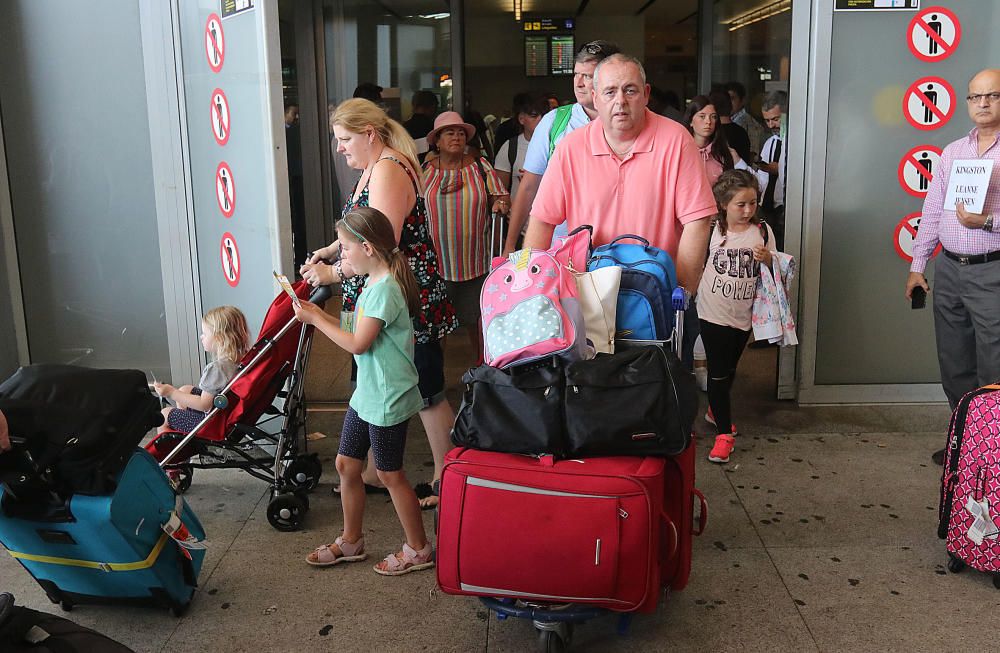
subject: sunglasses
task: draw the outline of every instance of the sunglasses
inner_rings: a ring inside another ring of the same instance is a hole
[[[584,45],[580,48],[580,52],[585,52],[590,55],[605,56],[606,52],[606,44],[599,41],[594,41]]]

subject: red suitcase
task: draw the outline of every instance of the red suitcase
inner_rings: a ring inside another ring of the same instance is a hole
[[[437,552],[438,583],[446,593],[592,605],[619,611],[653,612],[658,602],[662,568],[671,585],[683,586],[689,572],[692,511],[690,493],[679,521],[664,510],[664,497],[670,492],[671,501],[693,483],[693,457],[679,457],[677,461],[690,461],[690,472],[666,483],[664,470],[687,464],[662,458],[616,457],[555,461],[550,457],[535,457],[460,449],[447,454],[440,492]]]
[[[662,584],[674,590],[682,590],[687,584],[691,569],[693,536],[702,534],[707,522],[708,510],[705,498],[695,486],[695,444],[693,439],[684,452],[676,456],[666,458],[665,467],[665,511],[671,518],[671,524],[676,526],[676,545],[673,549],[674,555],[667,557],[661,568]],[[699,505],[697,529],[695,527],[695,500]],[[675,533],[668,533],[666,537],[674,537]]]

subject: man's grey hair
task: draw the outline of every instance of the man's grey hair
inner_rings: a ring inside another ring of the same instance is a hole
[[[593,74],[593,86],[596,92],[598,85],[599,72],[603,66],[609,63],[631,63],[638,67],[643,85],[646,83],[646,74],[642,63],[636,58],[630,55],[622,53],[616,53],[602,60],[596,67]]]
[[[780,107],[781,113],[787,113],[788,109],[788,95],[785,91],[779,90],[768,92],[764,97],[762,103],[762,111],[769,111],[775,107]]]

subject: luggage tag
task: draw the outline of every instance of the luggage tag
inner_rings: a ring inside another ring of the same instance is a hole
[[[183,499],[178,495],[175,510],[171,511],[169,520],[161,526],[162,530],[176,542],[186,557],[191,560],[190,550],[203,550],[207,549],[206,543],[197,539],[196,537],[192,535],[182,521],[180,515],[183,508]]]
[[[982,545],[983,541],[987,539],[992,540],[997,540],[1000,533],[990,513],[989,500],[985,497],[978,501],[974,500],[970,495],[967,500],[965,507],[975,518],[967,533],[967,537],[978,546]]]

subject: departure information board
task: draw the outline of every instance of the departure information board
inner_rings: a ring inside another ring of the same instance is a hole
[[[570,35],[566,36],[552,36],[550,40],[551,75],[572,75],[574,66],[574,37]]]
[[[525,36],[525,75],[528,77],[536,77],[547,76],[549,72],[548,47],[548,36]]]

